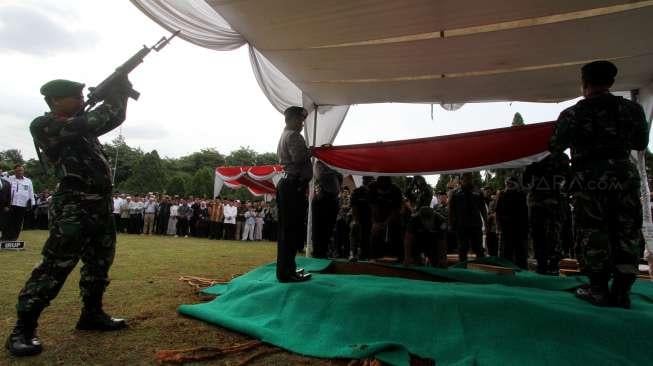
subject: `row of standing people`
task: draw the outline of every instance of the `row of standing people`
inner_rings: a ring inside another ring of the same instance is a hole
[[[113,200],[114,204],[113,212],[117,225],[117,231],[123,233],[153,235],[171,235],[179,237],[196,237],[214,239],[237,240],[275,240],[277,219],[275,204],[258,201],[242,203],[238,200],[223,200],[219,198],[212,200],[206,200],[190,197],[188,199],[164,196],[159,199],[153,195],[142,197],[115,194]]]

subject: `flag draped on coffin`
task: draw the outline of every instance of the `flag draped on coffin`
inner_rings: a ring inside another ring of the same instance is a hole
[[[216,178],[223,180],[225,185],[231,188],[235,189],[245,186],[253,195],[260,196],[266,194],[274,194],[276,191],[274,182],[279,175],[283,172],[283,168],[279,165],[263,165],[261,166],[248,166],[226,167],[219,167],[215,169]]]
[[[555,125],[554,121],[534,124],[436,137],[397,141],[351,145],[317,147],[313,149],[313,155],[328,165],[345,174],[360,175],[381,175],[400,176],[420,174],[434,174],[471,171],[489,169],[521,167],[542,159],[549,154],[548,143]]]

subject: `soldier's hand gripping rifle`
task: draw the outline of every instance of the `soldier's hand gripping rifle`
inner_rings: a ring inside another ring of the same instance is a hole
[[[110,75],[95,87],[89,88],[89,93],[85,102],[82,110],[87,111],[91,109],[97,103],[104,100],[112,91],[116,87],[124,83],[127,75],[143,62],[143,60],[152,50],[159,51],[163,48],[176,36],[181,32],[178,30],[168,37],[163,37],[151,47],[145,46],[121,65]],[[129,97],[135,100],[139,99],[140,93],[130,87],[127,93]]]

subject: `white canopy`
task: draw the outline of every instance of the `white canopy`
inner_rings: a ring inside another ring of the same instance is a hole
[[[477,0],[274,0],[131,0],[140,10],[168,30],[181,30],[180,37],[200,46],[218,50],[230,50],[248,43],[252,67],[262,90],[279,112],[291,105],[302,105],[312,111],[307,120],[306,136],[310,145],[333,143],[350,104],[384,102],[420,102],[445,104],[454,110],[457,103],[493,101],[519,101],[550,102],[570,99],[579,96],[579,70],[581,65],[596,59],[609,59],[619,67],[615,90],[641,89],[640,98],[650,122],[653,102],[651,83],[653,78],[653,33],[650,29],[650,21],[653,17],[653,1],[613,0],[510,0],[497,1]],[[651,226],[649,243],[653,242],[653,227],[649,211],[645,221]],[[639,154],[639,165],[643,172],[643,155]]]
[[[252,66],[262,90],[274,106],[280,111],[291,105],[302,105],[311,110],[318,104],[319,110],[317,141],[313,141],[313,116],[308,117],[306,136],[312,145],[332,143],[350,104],[384,102],[458,103],[492,101],[524,101],[547,102],[566,100],[579,95],[579,66],[594,59],[611,59],[620,69],[615,89],[630,90],[643,87],[653,80],[653,36],[648,21],[653,18],[653,1],[611,0],[510,0],[490,2],[483,0],[324,0],[318,1],[286,0],[265,1],[257,0],[131,0],[139,9],[169,30],[181,29],[181,37],[201,46],[218,50],[230,50],[245,44],[249,45]]]

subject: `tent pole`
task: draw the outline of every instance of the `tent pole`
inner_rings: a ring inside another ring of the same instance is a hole
[[[307,219],[306,246],[306,249],[305,253],[306,257],[312,257],[313,246],[312,241],[312,227],[313,223],[312,206],[312,202],[314,195],[315,177],[312,178],[309,184],[308,206]],[[316,146],[317,129],[317,118],[319,105],[314,104],[313,134],[312,139],[311,146],[314,147]],[[314,166],[316,162],[316,158],[312,158],[312,165]]]

